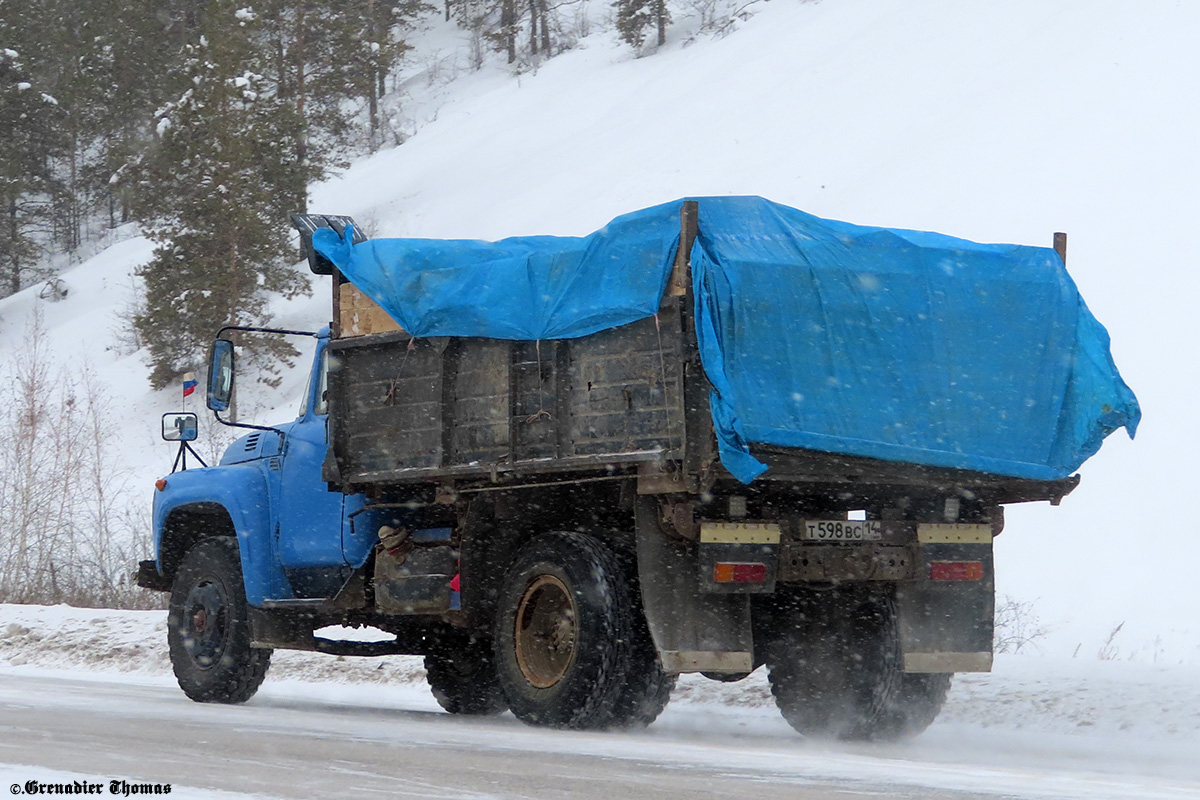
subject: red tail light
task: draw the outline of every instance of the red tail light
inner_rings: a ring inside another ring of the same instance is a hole
[[[930,579],[936,581],[978,581],[983,579],[984,571],[982,562],[976,561],[957,562],[945,561],[936,561],[931,564],[930,571]]]
[[[765,583],[767,576],[767,564],[753,562],[749,563],[725,562],[719,562],[714,565],[713,581],[717,583]]]

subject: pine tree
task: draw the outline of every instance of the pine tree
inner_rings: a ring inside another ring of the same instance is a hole
[[[656,29],[658,47],[665,44],[666,25],[670,22],[670,15],[664,0],[615,0],[613,6],[616,11],[616,23],[619,34],[625,42],[635,49],[640,49],[645,40],[646,29],[652,26]]]
[[[140,270],[146,289],[146,311],[134,321],[147,342],[152,363],[151,385],[163,387],[202,360],[211,337],[224,325],[258,325],[268,321],[267,302],[273,292],[289,297],[307,291],[307,280],[290,265],[295,256],[287,238],[286,220],[298,166],[296,136],[303,126],[293,107],[269,91],[270,82],[254,70],[253,23],[230,0],[213,0],[205,7],[198,42],[187,46],[185,72],[189,89],[157,114],[159,142],[137,172],[138,214],[158,246],[151,262]],[[277,337],[246,340],[251,356],[268,370],[275,359],[295,352]]]
[[[0,137],[0,231],[0,261],[6,280],[6,294],[19,292],[36,263],[40,243],[33,235],[33,229],[48,220],[50,200],[56,189],[49,157],[62,148],[58,125],[60,114],[56,99],[36,86],[33,78],[22,64],[19,52],[0,41],[0,117],[5,123],[5,132]]]
[[[48,164],[55,186],[44,215],[55,246],[61,252],[76,252],[88,235],[91,226],[105,210],[111,224],[127,216],[127,209],[117,200],[108,181],[116,171],[146,145],[152,111],[174,92],[172,62],[176,48],[163,36],[164,26],[158,15],[164,0],[18,0],[0,0],[0,39],[16,42],[32,82],[57,101],[54,148],[47,148]]]
[[[366,100],[368,113],[368,145],[373,152],[381,143],[380,138],[382,125],[380,103],[386,92],[386,79],[395,65],[403,58],[408,46],[398,34],[410,26],[413,20],[434,9],[420,0],[405,0],[401,2],[386,0],[356,0],[359,12],[346,15],[347,24],[342,27],[337,52],[343,60],[341,71],[352,94]]]
[[[550,55],[553,43],[551,33],[553,26],[551,13],[554,7],[542,0],[458,0],[460,25],[472,32],[473,66],[478,69],[482,63],[482,54],[476,51],[475,37],[485,39],[497,51],[504,53],[507,63],[523,66],[526,58],[535,63],[543,56]],[[524,27],[527,19],[529,28]]]
[[[510,65],[516,61],[516,38],[518,21],[517,16],[516,0],[500,0],[500,20],[497,34],[507,57],[507,61]]]
[[[528,0],[528,5],[530,16],[530,26],[529,49],[532,56],[539,56],[539,44],[542,55],[549,57],[551,47],[547,0]]]
[[[360,95],[348,77],[348,66],[357,55],[354,51],[358,44],[350,31],[358,26],[357,15],[331,5],[300,0],[267,0],[261,7],[261,37],[256,46],[264,58],[262,71],[276,99],[291,108],[298,127],[289,137],[296,149],[289,160],[293,166],[287,192],[291,212],[306,211],[308,183],[323,176],[329,167],[344,165],[343,155],[350,131],[350,113],[345,101]]]
[[[366,105],[368,128],[367,145],[373,150],[379,143],[381,126],[380,105],[388,73],[408,48],[394,33],[431,8],[420,0],[353,0],[337,5],[300,0],[268,0],[255,6],[262,33],[256,47],[262,58],[262,71],[277,97],[291,106],[301,126],[294,139],[296,145],[294,187],[289,193],[293,211],[305,211],[307,183],[322,177],[328,169],[345,165],[345,152],[355,140],[353,124],[354,100]]]
[[[158,14],[162,4],[157,0],[91,0],[79,5],[87,10],[84,60],[79,71],[84,78],[77,102],[64,102],[78,118],[81,132],[80,185],[94,203],[87,211],[102,214],[109,228],[130,220],[132,198],[119,178],[130,162],[135,160],[151,143],[153,111],[182,92],[180,71],[177,67],[179,47],[166,36]],[[145,80],[146,75],[155,75],[155,80]]]

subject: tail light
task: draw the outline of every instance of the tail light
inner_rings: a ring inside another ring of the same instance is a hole
[[[930,579],[936,581],[978,581],[983,579],[984,573],[983,563],[979,561],[933,561],[930,567]]]
[[[767,564],[755,562],[717,562],[714,566],[713,580],[717,583],[764,583],[767,578]]]

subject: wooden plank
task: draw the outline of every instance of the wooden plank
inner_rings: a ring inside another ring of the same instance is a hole
[[[332,271],[332,316],[330,324],[331,330],[331,337],[335,339],[340,338],[341,334],[340,321],[340,286],[347,281],[335,266]],[[311,238],[308,242],[308,247],[311,248]]]
[[[399,468],[362,472],[353,476],[355,481],[362,483],[393,481],[405,482],[469,477],[487,478],[493,474],[502,475],[515,474],[548,475],[577,472],[608,474],[611,467],[658,461],[664,456],[661,449],[650,449],[643,451],[629,451],[570,457],[562,459],[547,458],[526,460],[513,463],[463,464],[448,468],[437,467]]]
[[[380,307],[351,283],[342,283],[337,290],[337,314],[339,337],[346,338],[381,333],[402,332],[402,328]]]
[[[613,441],[632,438],[651,438],[664,441],[669,438],[668,419],[665,409],[596,414],[577,420],[577,429],[572,432],[577,445],[583,445],[586,441],[599,439]]]
[[[683,400],[684,432],[681,445],[683,452],[682,479],[691,491],[707,490],[706,481],[712,481],[717,460],[714,431],[709,398],[711,386],[703,367],[695,331],[694,308],[694,297],[689,279],[686,296],[675,300],[679,305],[679,316],[685,348],[681,361],[684,368],[683,385]]]
[[[510,452],[510,413],[511,409],[509,385],[511,370],[509,362],[509,344],[505,341],[482,339],[463,339],[461,343],[455,389],[457,422],[453,438],[454,448],[452,463],[461,464],[476,461],[494,461],[507,457]]]
[[[515,357],[512,368],[516,378],[512,422],[515,432],[514,460],[555,457],[557,448],[556,426],[554,422],[556,341],[516,342],[514,348]]]
[[[507,420],[509,427],[509,446],[508,459],[511,463],[517,460],[518,427],[515,423],[517,407],[517,386],[518,380],[515,365],[517,354],[517,343],[509,341],[507,351],[508,373],[508,411]]]
[[[461,342],[453,339],[443,352],[441,361],[439,422],[441,429],[441,443],[440,462],[444,467],[453,464],[454,431],[456,420],[455,390],[457,374],[458,356],[461,349]]]
[[[555,442],[555,456],[560,459],[574,453],[572,438],[571,397],[573,386],[570,380],[570,369],[572,346],[571,342],[565,340],[556,342],[555,359],[554,404]]]
[[[1064,232],[1055,232],[1053,238],[1053,247],[1065,266],[1067,254],[1067,234]]]
[[[672,297],[680,297],[685,296],[690,285],[690,254],[698,229],[698,206],[697,201],[685,201],[680,211],[681,223],[681,234],[674,265],[672,271],[667,294]]]

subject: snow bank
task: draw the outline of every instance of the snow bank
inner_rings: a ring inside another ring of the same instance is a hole
[[[59,670],[88,670],[156,676],[171,675],[171,669],[166,646],[166,611],[125,611],[75,608],[63,605],[50,607],[31,605],[0,604],[0,662],[12,666]],[[390,657],[383,659],[349,658],[294,651],[278,651],[272,659],[271,678],[309,681],[390,683],[423,681],[424,674],[420,658]]]

